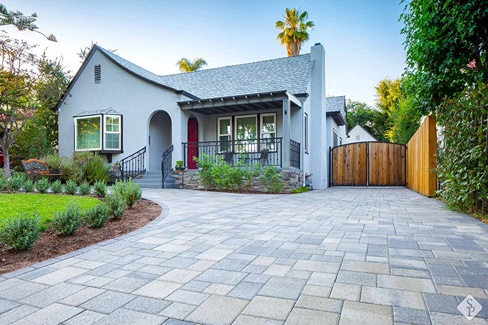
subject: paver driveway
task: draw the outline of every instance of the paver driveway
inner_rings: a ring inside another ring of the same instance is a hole
[[[246,195],[178,190],[146,190],[143,195],[169,207],[164,215],[151,224],[131,234],[11,273],[0,276],[0,324],[189,324],[392,324],[488,324],[488,227],[465,215],[447,210],[443,204],[402,188],[334,188],[295,195]],[[484,306],[475,319],[468,321],[457,309],[457,305],[469,294]]]

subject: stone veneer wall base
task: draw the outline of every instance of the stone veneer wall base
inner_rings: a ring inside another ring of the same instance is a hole
[[[200,180],[200,176],[197,170],[187,170],[184,172],[179,172],[173,171],[174,184],[174,188],[183,189],[203,190],[205,189],[201,184]],[[290,193],[291,190],[304,185],[304,174],[302,170],[294,169],[286,169],[277,171],[283,175],[284,187],[282,193]],[[267,191],[265,187],[260,184],[259,178],[253,178],[251,182],[251,191],[257,192],[261,192],[266,193]]]

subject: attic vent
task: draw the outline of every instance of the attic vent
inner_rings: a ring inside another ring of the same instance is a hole
[[[97,84],[101,83],[101,65],[99,64],[94,66],[94,72],[95,84]]]

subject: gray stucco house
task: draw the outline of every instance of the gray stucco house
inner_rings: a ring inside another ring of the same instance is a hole
[[[171,166],[181,159],[190,172],[197,168],[192,158],[203,153],[221,157],[231,164],[243,158],[250,163],[258,161],[265,165],[274,165],[283,170],[295,170],[302,180],[306,174],[313,174],[313,188],[325,188],[328,183],[328,154],[330,146],[340,144],[340,139],[345,139],[345,97],[335,97],[325,100],[325,52],[322,44],[315,44],[308,54],[179,74],[160,76],[152,73],[96,45],[92,49],[71,83],[66,94],[57,106],[59,113],[59,155],[71,155],[73,151],[95,151],[105,156],[108,162],[115,162],[139,152],[144,157],[143,168],[150,172],[161,172],[161,159],[164,152],[172,151]]]

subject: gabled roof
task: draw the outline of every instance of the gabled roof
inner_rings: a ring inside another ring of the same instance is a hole
[[[313,64],[309,54],[299,55],[300,56],[289,57],[210,69],[201,70],[193,72],[161,76],[160,79],[164,84],[173,88],[182,89],[187,91],[201,98],[212,98],[270,92],[285,90],[294,95],[306,94]]]
[[[135,76],[156,85],[177,93],[183,94],[192,99],[203,99],[264,93],[269,92],[285,91],[296,96],[306,94],[310,80],[313,63],[309,54],[255,62],[218,68],[208,69],[187,73],[159,76],[95,44],[70,84],[66,93],[56,107],[62,103],[88,62],[95,52],[99,51],[118,66]]]
[[[338,125],[343,125],[347,124],[346,121],[346,100],[345,96],[336,96],[332,97],[327,97],[326,100],[326,115],[328,116],[332,116]]]
[[[351,128],[347,134],[349,138],[349,135],[353,130],[357,128],[361,128],[364,131],[376,141],[379,141],[374,136],[363,127],[361,125],[357,124],[352,128]]]

